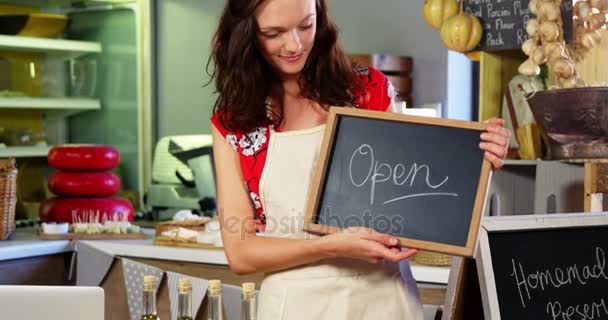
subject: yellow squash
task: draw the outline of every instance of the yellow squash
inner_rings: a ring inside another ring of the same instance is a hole
[[[461,13],[450,18],[443,23],[440,33],[442,40],[448,49],[460,52],[466,52],[475,48],[480,41],[483,31],[482,26],[478,18],[472,15]]]
[[[439,30],[444,22],[449,18],[459,13],[459,5],[457,0],[425,0],[423,7],[423,13],[424,19],[429,25],[435,29]]]

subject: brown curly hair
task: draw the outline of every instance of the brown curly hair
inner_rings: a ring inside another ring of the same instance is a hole
[[[250,132],[258,127],[273,124],[280,124],[282,120],[282,106],[268,115],[266,101],[269,96],[281,101],[284,94],[280,79],[258,49],[256,35],[258,28],[254,13],[263,0],[228,0],[221,17],[212,44],[212,51],[207,64],[207,72],[211,77],[210,82],[214,81],[218,97],[214,105],[213,112],[219,114],[220,124],[230,131]],[[317,22],[317,29],[313,48],[299,76],[299,85],[302,96],[319,103],[326,110],[331,106],[354,106],[355,93],[362,89],[362,84],[358,83],[358,73],[354,65],[345,53],[338,39],[338,29],[329,16],[325,0],[316,0]],[[208,71],[213,61],[213,72]]]

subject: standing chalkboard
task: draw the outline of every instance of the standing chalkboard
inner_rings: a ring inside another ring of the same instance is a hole
[[[320,157],[306,214],[305,229],[310,232],[325,233],[337,232],[341,229],[354,226],[363,226],[400,237],[402,245],[410,247],[464,256],[472,256],[491,171],[489,162],[483,158],[483,152],[479,147],[481,132],[485,130],[485,124],[432,118],[417,117],[346,108],[331,108]]]
[[[480,18],[484,31],[479,45],[476,50],[493,51],[512,49],[519,49],[525,40],[529,38],[526,29],[527,21],[535,17],[528,8],[529,0],[464,0],[463,8],[465,12],[476,16]],[[572,0],[563,0],[561,6],[563,25],[564,23],[564,38],[567,43],[572,42],[573,14]]]
[[[597,214],[569,214],[510,217],[487,217],[483,220],[478,251],[476,255],[486,319],[608,319],[608,268],[606,257],[608,250],[608,212]]]

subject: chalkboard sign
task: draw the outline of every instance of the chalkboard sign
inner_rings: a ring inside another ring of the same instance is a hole
[[[532,216],[522,218],[504,217],[489,217],[483,221],[477,262],[482,285],[485,319],[608,319],[608,266],[607,262],[608,246],[608,217],[607,213],[595,214],[582,214]]]
[[[465,12],[476,16],[480,18],[484,31],[480,44],[476,50],[491,51],[514,49],[519,49],[525,40],[529,38],[526,29],[526,25],[529,20],[536,17],[528,10],[529,0],[464,0],[463,8]],[[563,0],[561,6],[562,18],[564,26],[564,39],[569,44],[572,40],[573,24],[572,20],[573,16],[573,8],[571,0]]]
[[[324,233],[336,232],[347,227],[364,226],[399,237],[404,246],[464,256],[472,256],[482,210],[484,205],[491,165],[483,156],[483,152],[479,147],[481,132],[485,130],[485,125],[479,123],[420,117],[345,108],[331,108],[316,174],[306,215],[305,228],[309,232]]]

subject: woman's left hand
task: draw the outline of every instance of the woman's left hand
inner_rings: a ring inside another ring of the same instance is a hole
[[[481,134],[482,141],[479,145],[481,149],[485,151],[484,157],[491,162],[494,169],[498,169],[502,167],[506,156],[511,132],[507,129],[503,127],[504,123],[503,119],[493,117],[484,122],[487,124],[486,131]]]

